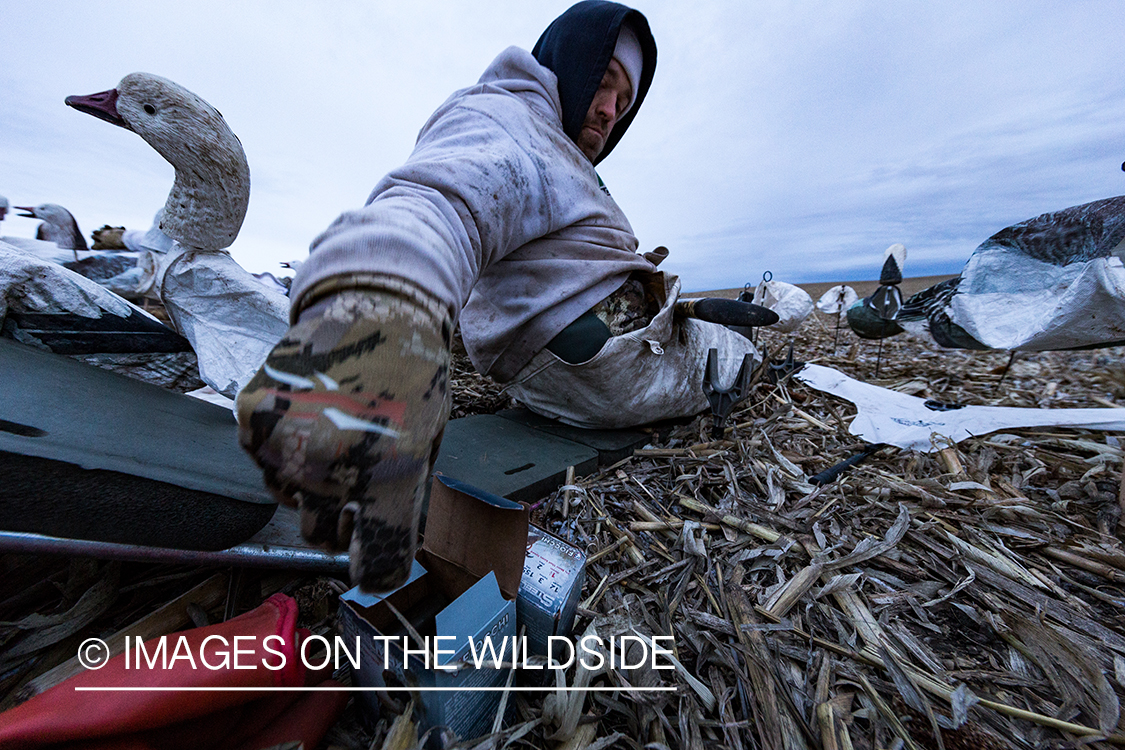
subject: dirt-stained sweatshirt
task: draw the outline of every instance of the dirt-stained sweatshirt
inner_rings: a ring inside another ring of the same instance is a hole
[[[600,183],[593,166],[564,131],[556,75],[524,50],[511,46],[495,59],[475,86],[456,92],[428,120],[408,161],[379,182],[364,208],[346,212],[312,243],[310,259],[302,266],[292,287],[293,311],[301,310],[301,296],[319,282],[336,275],[360,272],[387,274],[408,279],[440,297],[460,319],[463,339],[475,368],[502,381],[509,380],[560,331],[617,288],[636,270],[651,271],[655,268],[637,252],[638,242],[624,214]]]

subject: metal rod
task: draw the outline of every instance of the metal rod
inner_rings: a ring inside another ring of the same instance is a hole
[[[1001,374],[1001,376],[995,387],[995,392],[998,392],[1008,373],[1017,355],[1017,350],[1012,350],[1007,364]]]
[[[838,346],[838,341],[841,324],[841,320],[843,313],[843,307],[841,302],[841,308],[837,314],[837,320],[835,330],[834,344],[833,345],[832,356],[835,356]]]
[[[0,551],[20,553],[70,555],[132,561],[144,561],[219,566],[237,566],[284,569],[347,575],[348,553],[331,553],[311,548],[298,548],[247,542],[224,550],[213,551],[199,550],[184,550],[55,537],[31,533],[1,531],[0,536]]]

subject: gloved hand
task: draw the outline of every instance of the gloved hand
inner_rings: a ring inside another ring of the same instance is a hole
[[[402,584],[408,576],[415,550],[422,501],[450,409],[449,378],[452,323],[449,310],[425,292],[405,282],[379,277],[379,289],[343,278],[331,279],[304,295],[314,302],[301,312],[297,322],[270,353],[261,369],[237,397],[240,443],[264,469],[265,482],[281,503],[300,507],[302,534],[311,542],[349,551],[351,579],[365,591],[385,591]]]

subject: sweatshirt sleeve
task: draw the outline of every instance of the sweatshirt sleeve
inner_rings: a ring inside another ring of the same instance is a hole
[[[552,231],[556,213],[555,192],[547,184],[546,172],[536,154],[558,152],[535,141],[554,137],[548,128],[536,127],[535,114],[497,94],[487,107],[453,104],[430,119],[408,161],[381,180],[364,207],[344,213],[311,244],[309,261],[302,265],[293,286],[292,316],[302,308],[302,295],[319,282],[344,273],[373,273],[397,276],[418,284],[448,304],[456,317],[483,270],[527,242]]]

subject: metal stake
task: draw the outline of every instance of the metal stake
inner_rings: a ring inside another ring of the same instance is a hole
[[[1000,387],[1004,381],[1017,355],[1017,350],[1012,350],[1007,364],[1001,374],[1000,380],[996,383],[995,392],[998,392]]]

